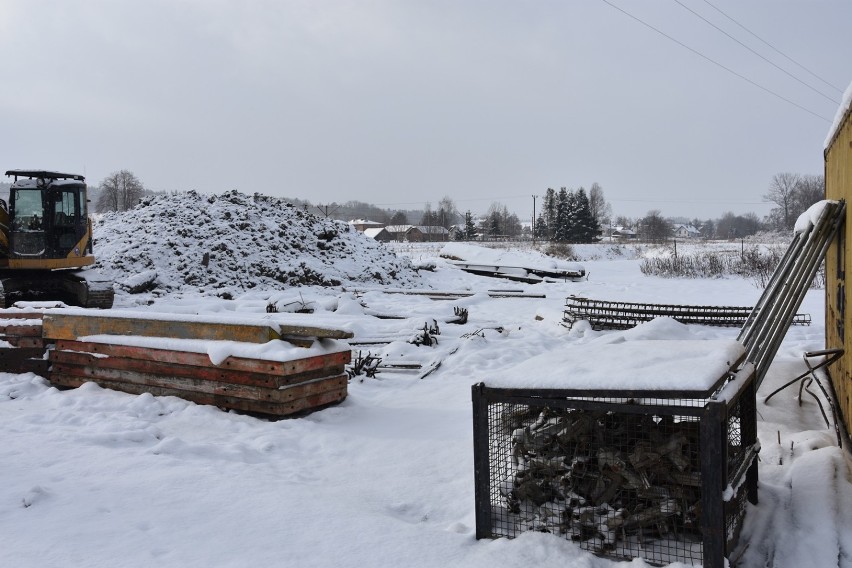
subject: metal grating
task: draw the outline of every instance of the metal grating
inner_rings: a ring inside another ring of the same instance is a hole
[[[594,330],[611,330],[628,329],[658,317],[671,317],[682,323],[727,327],[739,327],[745,324],[752,312],[752,307],[696,305],[678,305],[622,302],[598,300],[575,296],[570,296],[566,301],[563,319],[564,324],[570,328],[575,322],[583,320],[588,321]],[[792,325],[811,325],[810,314],[795,314],[792,321]]]

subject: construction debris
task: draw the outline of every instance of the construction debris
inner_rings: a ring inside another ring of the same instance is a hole
[[[548,269],[532,267],[510,266],[495,264],[487,264],[455,261],[447,263],[466,272],[478,275],[492,277],[533,284],[548,281],[579,281],[586,277],[586,270],[578,264],[572,269]]]

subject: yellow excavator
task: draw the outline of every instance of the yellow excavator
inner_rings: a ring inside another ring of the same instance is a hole
[[[5,175],[15,178],[9,190],[8,204],[0,198],[0,303],[0,307],[9,307],[17,301],[60,300],[70,305],[98,308],[109,308],[113,305],[114,293],[112,282],[88,267],[94,263],[92,227],[87,204],[87,186],[83,175],[37,170],[8,170]]]

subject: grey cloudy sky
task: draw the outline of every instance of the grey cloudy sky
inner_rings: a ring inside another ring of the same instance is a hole
[[[844,91],[852,80],[852,3],[847,0],[577,0],[546,1],[462,0],[266,0],[0,0],[0,64],[4,77],[0,98],[2,168],[33,167],[84,172],[92,184],[119,169],[131,169],[150,189],[259,192],[323,202],[361,200],[389,208],[416,208],[449,194],[461,209],[483,212],[496,200],[525,218],[530,216],[533,196],[549,188],[601,185],[616,214],[635,217],[657,208],[666,216],[717,217],[725,211],[767,213],[771,207],[760,202],[774,173],[822,173],[824,141]],[[716,7],[828,82],[812,77],[734,25]],[[701,20],[688,7],[802,80],[789,77]],[[702,54],[692,52],[616,9],[620,8]],[[737,77],[705,57],[748,79]]]

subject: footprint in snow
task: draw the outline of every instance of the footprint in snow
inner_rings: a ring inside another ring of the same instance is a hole
[[[48,491],[40,486],[35,486],[28,491],[22,498],[22,505],[24,508],[28,508],[47,497],[49,495]]]

